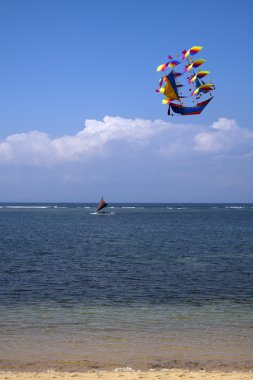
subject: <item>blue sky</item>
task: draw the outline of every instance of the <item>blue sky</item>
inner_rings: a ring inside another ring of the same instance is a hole
[[[251,95],[252,82],[251,65],[253,56],[251,47],[253,3],[249,0],[235,1],[223,0],[208,2],[193,1],[167,2],[160,3],[154,0],[102,1],[82,0],[0,0],[1,85],[0,140],[0,201],[96,201],[102,192],[109,202],[253,202],[253,135]],[[200,116],[168,118],[165,106],[161,104],[161,95],[154,92],[160,75],[156,71],[157,65],[165,61],[168,54],[174,55],[194,45],[205,46],[197,57],[208,59],[204,67],[211,71],[210,78],[216,85],[215,98]]]

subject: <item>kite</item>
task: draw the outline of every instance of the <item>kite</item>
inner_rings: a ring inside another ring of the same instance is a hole
[[[192,48],[182,51],[182,60],[175,59],[170,55],[168,56],[169,61],[158,66],[157,69],[158,72],[163,72],[163,76],[159,80],[159,88],[155,90],[165,96],[161,103],[168,105],[168,115],[173,115],[173,113],[183,115],[196,115],[201,113],[207,105],[213,98],[212,91],[216,89],[214,83],[205,83],[202,78],[210,74],[210,71],[199,70],[198,67],[205,63],[207,61],[203,59],[192,60],[192,57],[204,48],[200,46],[193,46]],[[166,70],[171,68],[171,71],[167,74]],[[182,64],[182,70],[178,69]],[[177,71],[173,70],[177,65]],[[206,99],[201,99],[203,95]]]

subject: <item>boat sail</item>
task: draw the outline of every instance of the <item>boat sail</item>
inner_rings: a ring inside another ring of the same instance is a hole
[[[199,52],[203,48],[200,46],[194,46],[187,51],[184,49],[181,61],[174,59],[169,55],[169,61],[157,67],[157,71],[163,71],[165,75],[159,80],[159,89],[156,89],[156,92],[162,93],[165,97],[162,102],[164,104],[168,104],[168,115],[173,115],[173,112],[182,115],[196,115],[201,113],[213,97],[212,92],[215,88],[214,83],[206,83],[201,79],[210,73],[210,71],[204,71],[200,70],[197,72],[194,70],[207,61],[203,59],[193,60],[192,56]],[[174,66],[179,66],[184,63],[184,68],[183,72],[175,71]],[[210,95],[206,100],[201,98],[206,95]],[[182,77],[183,83],[179,82],[178,77]],[[165,73],[169,67],[171,70],[169,74]]]
[[[102,198],[104,197],[101,197],[100,202],[98,204],[96,211],[97,213],[101,212],[105,212],[104,211],[103,209],[109,204]]]

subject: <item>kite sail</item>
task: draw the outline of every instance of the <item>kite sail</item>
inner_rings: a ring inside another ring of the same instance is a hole
[[[182,51],[182,56],[181,60],[176,59],[169,55],[168,57],[169,61],[158,66],[157,69],[158,72],[163,72],[163,76],[159,81],[159,88],[155,91],[161,93],[165,96],[161,103],[168,104],[168,115],[173,115],[173,113],[184,115],[196,115],[201,113],[213,97],[212,92],[215,88],[214,83],[205,83],[202,79],[210,73],[210,71],[205,71],[198,68],[207,61],[204,59],[193,59],[192,57],[199,52],[203,48],[200,46],[193,46],[191,49]],[[167,72],[168,68],[172,70],[168,74]]]

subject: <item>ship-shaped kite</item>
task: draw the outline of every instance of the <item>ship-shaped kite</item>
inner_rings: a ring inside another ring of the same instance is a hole
[[[159,81],[159,88],[155,91],[162,93],[165,97],[162,102],[164,104],[168,104],[168,115],[173,115],[173,113],[184,115],[196,115],[201,113],[213,97],[212,92],[215,88],[214,83],[205,83],[202,78],[208,75],[211,71],[204,71],[199,69],[200,66],[207,61],[203,59],[194,60],[192,57],[199,52],[203,48],[200,46],[193,46],[191,49],[183,51],[181,60],[175,59],[169,55],[169,61],[157,67],[157,71],[165,73]],[[171,70],[167,75],[167,69],[171,69]],[[176,71],[174,68],[178,66]],[[181,65],[183,68],[179,69]]]

